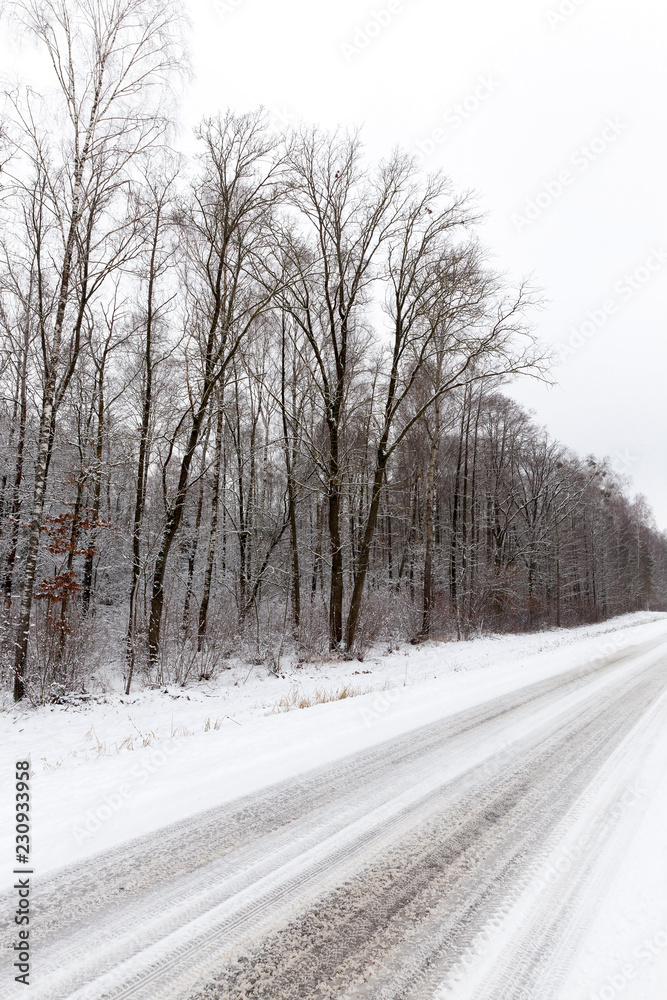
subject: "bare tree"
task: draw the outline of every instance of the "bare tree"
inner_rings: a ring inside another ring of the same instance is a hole
[[[38,40],[49,60],[57,87],[54,103],[43,105],[30,93],[14,95],[13,104],[17,127],[21,133],[22,173],[14,173],[15,199],[34,205],[33,226],[24,237],[24,251],[33,257],[38,278],[36,321],[41,339],[43,377],[39,434],[28,545],[15,646],[15,699],[23,698],[31,610],[50,455],[57,413],[79,359],[86,310],[106,278],[132,250],[132,220],[125,211],[127,186],[135,159],[162,139],[166,125],[158,90],[176,64],[178,15],[171,3],[117,0],[23,0],[12,8],[23,27]],[[46,124],[48,115],[62,123],[66,138],[53,142]]]
[[[271,215],[280,193],[281,155],[277,141],[269,135],[264,117],[259,113],[239,116],[228,113],[225,117],[206,121],[198,132],[202,145],[201,172],[189,204],[183,208],[182,229],[188,256],[187,280],[190,298],[190,340],[195,355],[188,360],[189,384],[188,428],[182,454],[176,488],[170,500],[153,573],[148,645],[150,660],[154,663],[159,655],[164,595],[164,578],[169,552],[180,526],[188,489],[191,465],[197,449],[211,398],[252,325],[270,307],[274,292],[264,258],[270,253]]]
[[[321,397],[322,415],[329,433],[326,472],[330,560],[329,637],[331,649],[339,648],[343,638],[344,575],[342,525],[342,454],[346,399],[350,386],[350,379],[363,349],[364,306],[368,303],[382,248],[399,227],[412,167],[409,160],[398,153],[371,175],[366,173],[358,137],[329,136],[313,130],[301,132],[290,150],[290,201],[301,215],[307,231],[308,245],[294,244],[292,262],[296,277],[292,288],[291,311],[308,344],[310,359],[303,358],[310,367]]]
[[[216,392],[215,423],[215,436],[213,474],[213,484],[211,502],[211,516],[204,575],[202,595],[199,608],[197,634],[197,651],[201,651],[207,628],[208,612],[210,601],[214,562],[217,550],[223,449],[224,409],[223,387],[219,385]]]
[[[392,349],[385,379],[384,402],[379,424],[373,480],[362,540],[357,556],[352,595],[346,629],[346,646],[349,650],[354,642],[388,461],[416,421],[441,397],[471,382],[507,375],[539,371],[543,360],[524,321],[525,310],[533,301],[524,287],[513,297],[493,295],[492,279],[479,274],[479,265],[474,248],[461,252],[451,237],[461,228],[471,224],[471,215],[463,198],[449,198],[442,204],[449,190],[437,177],[410,203],[401,232],[388,254],[389,310],[392,321]],[[411,412],[406,405],[427,364],[435,362],[436,380],[429,398]],[[458,301],[454,309],[450,286],[455,286]],[[461,311],[468,315],[468,323],[462,322]]]
[[[127,669],[126,694],[130,693],[136,658],[137,611],[142,563],[142,537],[150,454],[150,442],[154,408],[155,380],[158,369],[172,349],[159,334],[174,299],[174,294],[169,287],[162,289],[174,265],[177,248],[177,228],[174,224],[174,187],[177,174],[163,164],[160,173],[145,176],[144,189],[139,196],[142,202],[139,213],[147,219],[144,235],[143,252],[139,259],[139,277],[145,292],[145,312],[137,318],[140,395],[139,442],[138,446],[132,524],[132,566],[129,593],[129,611],[126,638],[126,655]]]
[[[20,515],[28,419],[29,387],[28,383],[32,348],[35,334],[33,323],[33,296],[35,284],[33,275],[15,275],[11,253],[4,246],[4,279],[0,296],[0,319],[5,343],[8,347],[8,359],[14,370],[11,419],[7,448],[8,456],[14,451],[14,464],[10,498],[6,503],[3,488],[3,516],[9,520],[7,553],[2,583],[5,615],[9,615],[12,598],[13,583],[20,529]],[[6,531],[4,522],[1,531]]]

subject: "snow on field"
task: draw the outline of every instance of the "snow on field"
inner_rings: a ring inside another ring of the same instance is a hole
[[[41,874],[171,823],[506,692],[667,631],[667,615],[639,613],[594,626],[526,635],[485,638],[458,643],[431,643],[365,659],[290,666],[277,678],[262,667],[236,666],[212,681],[181,688],[137,692],[128,698],[115,694],[81,706],[47,706],[15,710],[6,704],[0,716],[3,757],[1,796],[4,811],[11,807],[12,761],[30,757],[35,774],[32,783],[34,865]],[[339,694],[346,686],[354,696],[285,712],[285,704]],[[7,811],[3,814],[0,857],[10,857],[11,829]],[[3,886],[10,877],[5,866]]]

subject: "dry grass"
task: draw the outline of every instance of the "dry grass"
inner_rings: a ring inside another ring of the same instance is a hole
[[[119,754],[123,750],[132,750],[151,746],[159,739],[151,729],[146,735],[137,730],[137,735],[130,735],[120,742],[116,741],[110,743],[100,740],[92,726],[85,736],[85,740],[89,743],[93,743],[99,756],[111,756]],[[173,727],[172,721],[171,739],[180,739],[189,737],[194,734],[184,725]],[[206,718],[203,728],[205,732],[220,729],[220,722],[216,717],[214,721],[210,718]]]
[[[99,756],[109,756],[118,754],[123,750],[132,750],[143,747],[152,746],[154,742],[157,738],[154,732],[150,731],[146,734],[139,734],[139,737],[130,735],[120,742],[115,742],[108,744],[99,739],[92,725],[90,729],[85,735],[86,742],[95,742],[97,752]]]
[[[194,735],[185,725],[181,725],[175,728],[174,729],[172,725],[171,738],[183,738],[188,737]]]
[[[43,762],[43,770],[56,770],[61,767],[63,762],[62,758],[56,761],[55,765],[48,762],[46,757],[42,757],[41,759]]]
[[[317,689],[311,693],[303,692],[296,686],[278,700],[267,714],[268,715],[291,711],[295,709],[304,709],[317,705],[337,701],[370,693],[375,690],[371,687],[361,688],[349,684],[345,684],[337,690]]]

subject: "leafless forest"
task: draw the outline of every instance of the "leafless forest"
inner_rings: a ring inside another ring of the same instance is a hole
[[[99,666],[116,665],[127,686],[208,677],[232,655],[278,667],[281,655],[360,655],[372,643],[573,625],[639,609],[667,608],[667,538],[655,529],[650,511],[606,462],[577,456],[554,440],[502,391],[513,377],[549,378],[549,359],[531,334],[537,294],[497,271],[479,239],[476,202],[439,175],[425,175],[400,150],[382,163],[369,163],[358,136],[309,128],[275,130],[269,114],[226,112],[199,125],[192,157],[174,153],[174,93],[185,58],[179,10],[160,0],[27,0],[12,7],[13,26],[38,43],[49,85],[8,91],[2,107],[0,161],[0,434],[0,575],[4,685],[39,702],[88,685]]]

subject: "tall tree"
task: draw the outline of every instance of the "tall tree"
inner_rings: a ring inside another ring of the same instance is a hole
[[[15,126],[20,136],[20,169],[14,168],[14,201],[33,206],[31,229],[20,234],[24,254],[35,261],[34,270],[38,278],[36,320],[42,347],[42,383],[38,441],[28,546],[15,642],[14,699],[23,698],[32,602],[50,459],[58,411],[80,357],[86,311],[108,275],[117,269],[132,251],[134,222],[127,210],[126,190],[136,159],[162,140],[167,123],[160,90],[177,64],[179,16],[170,0],[24,0],[13,7],[22,27],[36,39],[48,60],[56,86],[52,100],[37,101],[31,91],[14,95]],[[62,124],[63,133],[54,138],[50,129],[53,120]]]
[[[307,244],[294,243],[292,261],[295,277],[292,289],[291,313],[303,332],[310,354],[303,359],[313,374],[320,395],[322,416],[329,436],[325,466],[330,557],[329,639],[332,650],[339,647],[343,639],[344,574],[342,510],[343,496],[342,466],[346,409],[351,376],[360,363],[364,345],[364,309],[370,298],[382,249],[400,225],[412,169],[409,159],[398,153],[371,174],[366,171],[358,136],[329,135],[313,130],[300,132],[290,148],[289,159],[291,170],[288,198],[300,216],[306,233]]]
[[[275,294],[266,258],[271,252],[271,224],[273,211],[281,192],[282,155],[277,140],[269,134],[263,114],[237,115],[229,113],[224,117],[205,121],[199,131],[201,173],[182,212],[182,232],[188,260],[186,277],[189,299],[188,408],[181,422],[187,425],[175,490],[169,500],[153,572],[148,641],[149,660],[154,664],[159,656],[164,599],[164,580],[169,553],[182,521],[192,465],[211,400],[250,328],[269,309]]]

